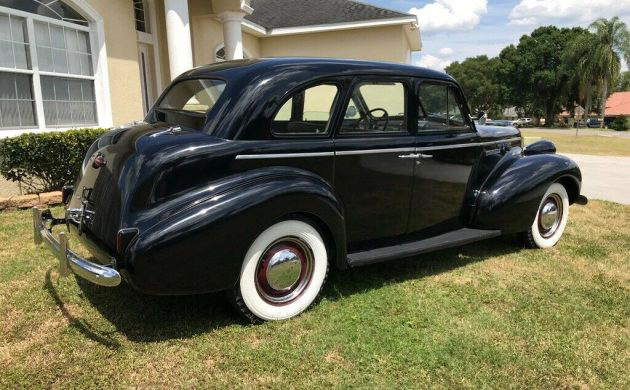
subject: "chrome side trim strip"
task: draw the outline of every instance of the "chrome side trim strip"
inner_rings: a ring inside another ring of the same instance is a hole
[[[237,155],[236,158],[238,160],[263,159],[270,158],[291,158],[314,157],[320,157],[333,156],[336,154],[333,152],[308,152],[306,153],[293,153],[271,154],[257,154]]]
[[[498,143],[520,141],[522,138],[511,138],[485,142],[448,145],[412,148],[399,148],[379,149],[357,150],[352,150],[333,152],[317,152],[269,154],[253,154],[237,155],[235,159],[240,160],[282,158],[322,157],[354,155],[376,154],[387,153],[416,152],[439,150],[494,145]]]
[[[357,150],[339,151],[335,154],[341,156],[348,155],[356,155],[373,154],[392,153],[411,152],[415,152],[416,148],[391,148],[389,149],[379,149],[361,150]]]

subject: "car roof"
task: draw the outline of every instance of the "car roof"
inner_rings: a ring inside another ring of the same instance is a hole
[[[201,66],[188,71],[181,75],[180,78],[208,77],[222,77],[227,79],[254,74],[258,76],[265,74],[273,77],[274,73],[281,74],[290,69],[295,76],[299,78],[300,72],[318,72],[325,75],[362,74],[376,74],[420,77],[448,81],[454,81],[454,79],[445,73],[434,70],[406,64],[348,59],[305,57],[275,57],[273,58],[265,58],[231,61]]]

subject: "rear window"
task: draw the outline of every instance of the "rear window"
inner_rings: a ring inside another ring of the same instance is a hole
[[[223,80],[207,79],[182,80],[173,86],[172,86],[159,104],[158,108],[162,109],[183,111],[202,114],[205,114],[212,109],[225,89],[226,84]]]

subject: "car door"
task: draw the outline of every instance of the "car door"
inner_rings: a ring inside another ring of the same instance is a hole
[[[378,241],[405,234],[407,227],[413,172],[413,156],[415,139],[410,129],[410,114],[409,99],[413,92],[412,82],[408,79],[357,77],[351,84],[345,99],[344,116],[341,120],[335,136],[335,188],[344,206],[348,247],[349,251],[382,245]]]
[[[474,166],[479,159],[482,152],[478,135],[472,126],[467,107],[459,89],[456,85],[446,82],[426,81],[418,80],[416,86],[418,110],[418,127],[416,135],[416,151],[419,156],[414,168],[413,191],[408,232],[421,238],[428,237],[462,227],[461,215],[464,206],[468,183]]]

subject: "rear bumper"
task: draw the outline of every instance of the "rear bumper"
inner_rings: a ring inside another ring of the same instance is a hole
[[[33,217],[34,241],[36,245],[41,244],[43,241],[49,249],[59,261],[59,271],[62,276],[67,276],[71,272],[80,277],[90,282],[101,286],[110,287],[114,287],[120,284],[122,279],[120,273],[110,266],[105,266],[88,261],[79,256],[68,248],[68,237],[66,232],[60,232],[57,240],[51,231],[53,226],[66,223],[66,219],[57,219],[53,217],[49,210],[41,210],[37,208],[33,208]]]

